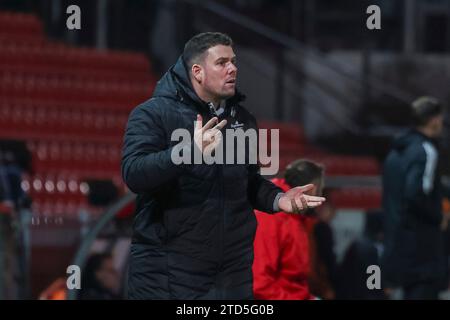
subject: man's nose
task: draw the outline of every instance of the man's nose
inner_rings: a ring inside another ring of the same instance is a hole
[[[237,71],[237,67],[234,65],[236,64],[230,63],[230,68],[229,66],[228,73],[231,74],[236,73]]]

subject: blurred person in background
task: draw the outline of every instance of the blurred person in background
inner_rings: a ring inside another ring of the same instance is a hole
[[[443,230],[447,224],[448,218],[442,214],[442,191],[439,157],[438,139],[441,135],[443,130],[444,108],[437,99],[430,97],[420,97],[412,103],[412,112],[415,123],[413,128],[395,140],[384,164],[383,175],[383,203],[385,215],[384,225],[385,229],[385,248],[382,260],[382,273],[387,287],[402,287],[404,299],[437,299],[439,291],[447,285],[446,276],[447,262],[444,255]]]
[[[21,210],[29,207],[31,201],[22,188],[21,184],[23,172],[30,171],[31,156],[24,143],[19,141],[0,139],[0,299],[29,299],[28,284],[28,259],[26,259],[29,242],[25,244],[23,235],[27,227],[26,220]]]
[[[99,254],[94,254],[89,257],[82,272],[81,283],[81,288],[79,292],[79,300],[113,300],[122,298],[118,293],[119,291],[120,281],[118,273],[113,264],[113,259],[111,254],[107,253],[103,253]]]
[[[342,262],[339,267],[338,278],[338,283],[336,293],[336,298],[340,300],[373,300],[386,299],[383,289],[369,289],[367,286],[367,279],[368,277],[367,268],[372,265],[379,266],[384,249],[383,244],[383,212],[379,210],[369,210],[365,216],[365,226],[364,235],[360,238],[352,242],[346,251]]]
[[[450,215],[450,195],[446,193],[445,198],[443,204],[443,214],[447,217],[445,221],[446,226],[445,224],[443,227],[444,231],[444,255],[448,262],[446,272],[447,270],[446,278],[447,288],[443,288],[447,291],[444,294],[443,300],[450,300],[450,229],[448,223],[449,225]]]
[[[255,211],[258,225],[254,242],[253,282],[254,298],[266,300],[302,300],[314,298],[309,289],[308,280],[310,269],[309,234],[308,229],[315,209],[309,209],[303,215],[294,215],[281,212],[272,215],[256,210]],[[275,178],[271,181],[285,191],[297,186],[313,184],[314,188],[307,192],[311,195],[321,196],[323,185],[323,167],[311,161],[301,159],[295,161],[288,165],[285,172],[284,179]]]
[[[335,244],[334,239],[334,235],[331,223],[335,215],[335,208],[329,201],[316,210],[316,218],[315,223],[311,225],[309,238],[310,240],[311,269],[309,277],[309,282],[310,290],[312,294],[326,300],[331,300],[336,298],[337,268],[337,261],[334,249]],[[327,192],[325,191],[325,197]]]

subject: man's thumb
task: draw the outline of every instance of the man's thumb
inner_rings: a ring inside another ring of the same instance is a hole
[[[299,188],[297,189],[303,193],[307,192],[308,191],[313,189],[314,187],[314,185],[312,184],[308,184],[306,185],[297,187]]]

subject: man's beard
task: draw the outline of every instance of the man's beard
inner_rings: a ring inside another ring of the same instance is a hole
[[[231,93],[222,93],[218,94],[218,96],[220,99],[221,100],[225,100],[230,98],[234,96],[236,92],[235,90]]]

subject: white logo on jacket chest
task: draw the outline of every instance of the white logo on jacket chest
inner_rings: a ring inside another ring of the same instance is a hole
[[[234,129],[242,128],[244,125],[243,123],[240,123],[236,120],[235,122],[231,124],[231,128]]]

